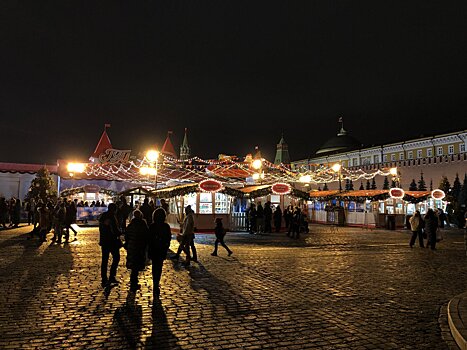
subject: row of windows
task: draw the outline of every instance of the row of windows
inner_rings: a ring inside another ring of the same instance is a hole
[[[362,159],[362,165],[366,165],[380,163],[380,155],[374,155],[372,159],[368,157]],[[417,159],[424,157],[423,150],[419,149],[414,155],[414,151],[407,151],[407,159],[409,160],[414,159],[415,154]],[[383,155],[383,162],[387,162],[392,161],[392,162],[397,161],[396,154],[389,155]],[[444,150],[442,146],[436,147],[436,156],[444,156]],[[359,162],[358,158],[353,158],[349,160],[349,166],[358,166]],[[433,149],[429,147],[426,151],[426,157],[433,157]],[[449,145],[447,154],[450,155],[454,154],[454,145]],[[465,144],[459,144],[459,153],[463,153],[466,151]],[[405,152],[399,152],[399,161],[405,160]]]

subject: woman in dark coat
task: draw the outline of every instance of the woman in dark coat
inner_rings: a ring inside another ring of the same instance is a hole
[[[170,226],[165,222],[166,216],[166,211],[160,207],[153,212],[153,222],[149,228],[149,235],[148,239],[149,247],[149,256],[152,261],[153,287],[153,294],[154,298],[158,298],[160,295],[160,287],[159,285],[162,273],[163,263],[166,258],[168,249],[169,249],[171,238],[171,233]]]
[[[438,228],[438,219],[432,209],[429,209],[426,214],[424,219],[425,223],[425,230],[428,239],[427,246],[429,245],[432,250],[435,250],[436,242],[437,238],[436,237],[436,232]]]
[[[276,232],[279,232],[281,227],[282,216],[282,212],[279,204],[276,208],[273,215],[275,228]]]
[[[134,292],[142,287],[138,283],[138,272],[144,270],[146,263],[146,255],[148,232],[148,227],[141,211],[135,210],[133,214],[134,217],[126,229],[125,234],[125,246],[127,250],[127,258],[126,267],[131,270],[130,281],[130,290]]]

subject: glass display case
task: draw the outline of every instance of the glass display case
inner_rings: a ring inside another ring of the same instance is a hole
[[[200,193],[199,196],[199,213],[202,214],[211,214],[213,213],[212,194],[210,193]]]

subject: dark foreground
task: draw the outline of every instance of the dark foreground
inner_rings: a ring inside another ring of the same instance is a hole
[[[48,242],[39,246],[37,239],[30,241],[26,240],[27,227],[0,232],[0,349],[34,348],[43,349],[61,348],[86,349],[100,348],[123,349],[139,348],[172,349],[251,349],[274,348],[300,349],[307,348],[338,349],[447,349],[438,321],[440,308],[454,296],[467,290],[467,268],[463,237],[460,232],[451,232],[435,252],[408,246],[409,234],[400,232],[370,231],[358,229],[342,229],[332,233],[324,226],[312,226],[311,233],[298,240],[289,240],[284,235],[256,236],[245,234],[229,234],[226,241],[235,253],[230,258],[221,247],[219,257],[211,257],[213,235],[197,236],[200,263],[186,269],[170,260],[165,262],[160,301],[153,304],[150,268],[141,276],[142,290],[134,294],[128,292],[129,273],[124,264],[124,253],[118,270],[119,285],[109,290],[102,290],[99,277],[100,255],[96,228],[80,229],[77,241],[61,246]],[[178,244],[173,240],[172,249]]]

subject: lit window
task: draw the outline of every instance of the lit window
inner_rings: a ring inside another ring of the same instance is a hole
[[[422,150],[417,150],[417,158],[422,158]]]
[[[427,157],[432,157],[433,155],[432,149],[430,148],[428,149],[427,150]]]
[[[408,159],[413,159],[413,151],[409,151],[408,154]]]
[[[454,154],[454,145],[449,145],[448,148],[448,154]]]
[[[437,147],[437,156],[442,156],[443,154],[443,148],[441,147]]]
[[[464,153],[466,148],[465,145],[466,144],[460,144],[459,147],[459,151],[460,153]]]
[[[399,154],[399,160],[402,160],[400,161],[404,160],[404,153],[402,152],[400,153]]]

